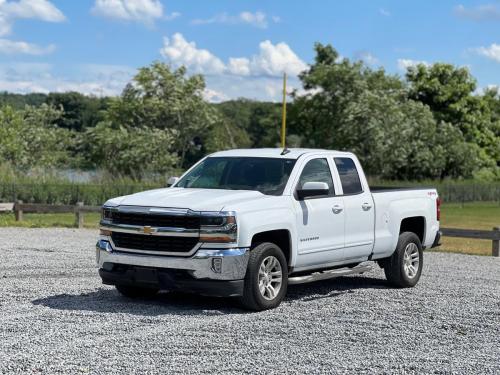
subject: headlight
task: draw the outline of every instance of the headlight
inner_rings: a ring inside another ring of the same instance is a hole
[[[237,241],[237,226],[235,212],[202,212],[200,223],[201,224],[200,231],[200,242],[223,243],[232,243]]]
[[[104,220],[111,221],[112,219],[112,213],[111,209],[104,207],[102,208],[102,212],[101,219]]]

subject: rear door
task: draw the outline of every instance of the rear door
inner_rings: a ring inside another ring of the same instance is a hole
[[[323,265],[342,260],[344,243],[344,213],[343,198],[336,196],[331,170],[327,157],[309,157],[304,164],[298,180],[295,184],[294,191],[302,187],[305,182],[326,182],[329,188],[329,194],[325,196],[314,197],[298,200],[296,194],[293,199],[295,207],[298,238],[298,256],[296,264],[296,268]]]
[[[343,201],[345,213],[345,244],[344,255],[345,259],[357,258],[366,256],[367,257],[371,254],[374,243],[374,206],[373,199],[365,180],[360,178],[360,173],[361,169],[358,163],[354,158],[348,157],[335,157],[334,161],[341,184]]]

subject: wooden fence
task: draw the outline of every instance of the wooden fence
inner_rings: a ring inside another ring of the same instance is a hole
[[[464,238],[479,239],[492,240],[492,256],[496,257],[500,257],[500,227],[494,227],[492,231],[482,230],[461,229],[457,228],[441,228],[443,236]]]
[[[96,212],[101,212],[101,206],[85,206],[83,202],[79,202],[75,205],[59,205],[37,204],[26,204],[21,201],[17,201],[14,205],[13,209],[15,216],[15,221],[22,221],[24,213],[75,213],[75,226],[79,228],[84,228],[84,213]]]
[[[101,212],[101,206],[85,206],[83,202],[79,202],[75,205],[59,205],[37,204],[26,204],[21,201],[17,201],[13,206],[15,216],[16,221],[22,221],[24,213],[75,213],[75,226],[82,229],[84,225],[84,213],[95,212]],[[452,228],[441,228],[443,236],[452,237],[492,240],[492,256],[499,257],[500,255],[500,227],[494,227],[492,231]],[[7,209],[12,207],[12,204],[3,204]]]

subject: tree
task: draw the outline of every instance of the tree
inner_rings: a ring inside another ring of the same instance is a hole
[[[122,127],[127,129],[142,128],[162,130],[173,136],[174,140],[172,147],[168,151],[175,151],[178,155],[178,168],[187,168],[186,157],[190,151],[196,152],[199,148],[196,141],[220,120],[218,112],[204,100],[203,95],[205,84],[203,77],[199,75],[187,76],[184,66],[174,71],[165,63],[155,62],[149,66],[141,68],[130,84],[127,85],[120,97],[112,100],[106,117],[116,129]]]
[[[345,58],[341,60],[333,47],[317,44],[315,63],[300,76],[306,91],[305,95],[294,94],[294,103],[290,118],[290,133],[300,135],[303,146],[317,147],[352,151],[358,155],[368,174],[384,178],[415,179],[470,176],[478,166],[479,153],[475,145],[467,144],[461,132],[442,120],[437,120],[427,105],[407,97],[407,89],[398,77],[387,75],[382,69],[374,70],[367,67],[361,62],[352,62]]]
[[[82,131],[86,128],[95,126],[96,124],[104,119],[104,110],[106,109],[108,98],[99,98],[91,96],[86,96],[77,92],[67,92],[65,93],[51,93],[47,96],[46,103],[56,108],[60,108],[63,111],[63,115],[58,119],[57,124],[60,127],[67,129],[78,131]]]
[[[0,107],[0,160],[8,163],[17,169],[24,170],[34,167],[42,167],[47,168],[60,166],[68,161],[68,149],[72,141],[67,131],[59,128],[54,124],[61,116],[62,112],[43,103],[39,108],[27,106],[22,110],[17,111],[8,106]]]
[[[5,106],[9,106],[16,110],[21,110],[27,105],[37,107],[46,102],[47,94],[37,93],[23,94],[19,94],[4,92],[0,92],[0,107]]]
[[[246,99],[238,99],[221,103],[216,105],[219,111],[226,117],[227,121],[242,132],[246,133],[249,136],[242,138],[245,143],[237,146],[241,147],[275,147],[279,144],[280,138],[281,114],[281,105],[276,103],[262,102]]]
[[[149,174],[170,172],[174,169],[177,161],[176,156],[169,152],[175,140],[171,133],[160,129],[140,127],[134,128],[121,126],[117,128],[109,122],[101,122],[96,127],[87,129],[85,136],[87,143],[88,158],[94,167],[102,168],[113,174],[123,175],[140,178]]]
[[[470,146],[475,145],[479,146],[479,161],[478,168],[485,169],[490,169],[492,173],[500,176],[500,138],[498,130],[498,101],[495,105],[495,92],[490,90],[483,95],[476,95],[477,83],[466,67],[458,68],[450,64],[436,63],[431,66],[419,65],[408,69],[406,76],[409,83],[409,97],[419,101],[429,106],[438,122],[446,122],[459,129]]]

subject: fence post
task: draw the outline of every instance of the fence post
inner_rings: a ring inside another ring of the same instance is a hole
[[[500,255],[500,240],[497,239],[492,241],[492,256],[495,257],[499,257]],[[500,227],[495,227],[494,226],[493,231],[500,231]]]
[[[81,206],[82,208],[84,204],[83,202],[77,202],[75,209],[76,222],[76,226],[80,229],[82,229],[84,225],[84,214],[81,210]]]
[[[22,221],[23,219],[23,212],[20,206],[23,202],[22,200],[17,200],[14,206],[15,217],[15,221]]]

